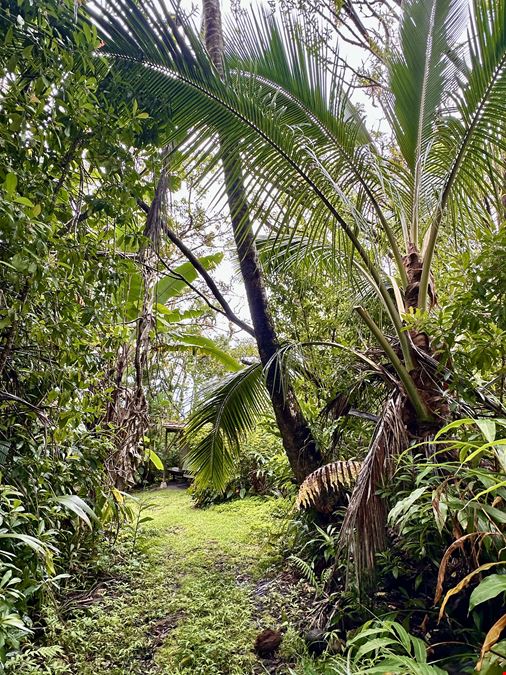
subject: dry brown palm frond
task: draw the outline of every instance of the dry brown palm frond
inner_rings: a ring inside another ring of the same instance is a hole
[[[390,396],[385,405],[379,422],[376,427],[368,453],[362,464],[350,501],[340,534],[341,544],[346,547],[352,554],[358,579],[364,572],[371,571],[374,567],[376,553],[384,549],[386,544],[386,528],[387,506],[377,493],[377,489],[391,477],[393,470],[393,459],[408,447],[408,433],[402,418],[402,411],[405,405],[405,398],[401,393],[397,392]]]
[[[299,489],[296,504],[298,509],[314,507],[319,513],[332,513],[338,505],[344,503],[345,493],[351,491],[360,472],[361,463],[353,460],[341,460],[324,465],[307,476]]]

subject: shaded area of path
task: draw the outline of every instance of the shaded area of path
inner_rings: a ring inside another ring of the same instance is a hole
[[[54,624],[53,639],[61,650],[47,661],[51,669],[26,671],[64,673],[75,675],[235,675],[253,673],[288,673],[302,645],[294,627],[305,617],[300,601],[302,584],[293,579],[267,573],[273,557],[265,543],[276,522],[273,513],[278,507],[273,499],[248,498],[203,510],[193,508],[190,497],[183,489],[170,488],[141,494],[139,498],[144,504],[142,517],[148,515],[153,519],[143,523],[136,554],[111,573],[112,580],[100,587],[91,602],[76,609],[63,625]],[[262,628],[282,626],[284,631],[283,647],[274,658],[261,662],[252,651],[255,637]]]

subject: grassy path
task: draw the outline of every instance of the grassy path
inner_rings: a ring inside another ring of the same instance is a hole
[[[138,545],[146,554],[140,562],[134,555],[127,566],[119,569],[120,578],[98,590],[92,602],[76,611],[63,623],[55,623],[53,634],[62,651],[51,655],[45,661],[48,670],[23,670],[19,673],[68,673],[74,675],[232,675],[273,672],[289,673],[288,662],[293,664],[300,642],[290,624],[297,619],[295,598],[299,590],[291,583],[285,584],[282,594],[277,583],[264,579],[270,559],[265,545],[266,531],[273,526],[272,512],[276,505],[271,501],[251,498],[201,510],[193,508],[189,496],[181,489],[147,492],[140,498],[151,503],[147,512],[154,520],[145,524]],[[287,628],[281,652],[275,662],[259,662],[251,649],[259,630],[281,624]]]

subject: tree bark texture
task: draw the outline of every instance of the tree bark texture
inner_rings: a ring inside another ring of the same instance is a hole
[[[121,381],[127,365],[128,353],[122,353],[118,362],[119,380],[112,410],[112,420],[116,428],[116,449],[107,462],[108,472],[117,489],[125,490],[135,482],[135,474],[143,459],[142,443],[149,424],[147,400],[144,389],[144,375],[147,369],[149,352],[149,337],[155,321],[153,313],[154,291],[156,280],[156,256],[165,215],[164,207],[168,185],[167,172],[163,170],[157,184],[154,197],[148,212],[143,234],[146,240],[139,253],[139,259],[143,283],[143,295],[142,310],[137,322],[137,332],[133,363],[135,371],[135,384],[133,389],[121,388]]]
[[[279,343],[269,309],[261,265],[259,261],[249,213],[239,152],[227,148],[223,163],[225,184],[234,238],[261,362],[264,367],[268,366],[266,374],[267,386],[284,447],[294,474],[299,484],[310,473],[322,465],[323,459],[307,422],[302,412],[293,387],[286,377],[283,385],[279,373],[279,365],[272,361],[279,349]],[[203,17],[206,48],[218,72],[223,76],[223,55],[224,51],[220,4],[219,0],[203,0]],[[223,130],[219,135],[222,151],[227,146]]]

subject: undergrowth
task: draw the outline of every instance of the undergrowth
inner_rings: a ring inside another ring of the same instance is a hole
[[[250,498],[202,510],[193,508],[190,498],[185,492],[175,489],[149,493],[151,522],[143,524],[133,553],[131,532],[121,540],[121,562],[112,568],[110,576],[87,597],[70,598],[65,612],[45,616],[44,640],[26,647],[22,654],[13,658],[6,670],[12,675],[31,675],[37,673],[84,675],[110,674],[211,675],[225,673],[233,675],[263,671],[252,650],[255,637],[262,628],[284,621],[286,632],[283,658],[294,664],[294,648],[301,649],[301,642],[290,627],[289,613],[295,608],[280,611],[283,595],[274,595],[273,602],[261,602],[256,596],[255,587],[273,561],[264,543],[277,524],[272,514],[276,508],[276,500]]]

